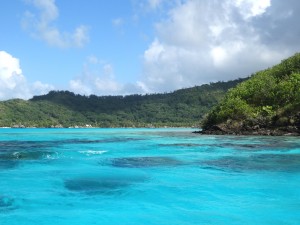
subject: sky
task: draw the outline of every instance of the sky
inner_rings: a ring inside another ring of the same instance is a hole
[[[52,90],[67,90],[84,95],[121,95],[170,92],[179,89],[219,81],[225,81],[248,76],[258,71],[272,66],[300,51],[300,13],[300,0],[87,0],[1,0],[0,5],[0,100],[15,98],[28,99],[35,95],[45,94]]]

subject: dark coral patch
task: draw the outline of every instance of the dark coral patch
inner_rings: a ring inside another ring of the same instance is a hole
[[[121,181],[114,179],[104,179],[106,180],[100,179],[96,179],[82,178],[80,179],[70,180],[66,180],[65,183],[65,187],[69,190],[73,191],[88,192],[105,192],[119,189],[128,186],[130,183],[126,181]]]
[[[0,152],[16,152],[28,150],[34,150],[45,149],[50,147],[57,146],[58,143],[57,142],[47,141],[0,141]]]
[[[174,144],[161,144],[158,146],[167,147],[198,147],[207,146],[203,144],[189,143],[176,143]]]
[[[202,161],[201,165],[206,167],[220,169],[224,170],[243,171],[247,170],[262,171],[300,171],[300,155],[298,154],[294,155],[290,154],[259,154],[246,157],[235,157],[233,156],[223,157],[214,160]]]
[[[14,199],[7,197],[3,196],[0,196],[0,212],[6,211],[8,210],[12,210],[16,208]]]
[[[66,188],[71,191],[82,192],[89,194],[103,194],[113,192],[121,191],[125,188],[133,184],[145,181],[147,177],[141,176],[133,176],[123,175],[121,174],[119,175],[104,176],[92,177],[78,178],[65,180],[64,183],[65,188]]]
[[[167,157],[128,157],[126,158],[116,158],[111,161],[112,166],[117,167],[139,168],[148,167],[161,167],[176,166],[184,164],[180,161],[173,158]]]
[[[16,161],[6,160],[1,160],[0,158],[0,170],[3,169],[10,169],[16,167],[18,163]]]
[[[35,150],[27,151],[29,150],[23,150],[23,151],[4,153],[6,154],[0,154],[0,160],[6,161],[11,160],[38,160],[43,159],[56,154],[55,152],[49,151],[43,151],[39,150],[33,151]]]

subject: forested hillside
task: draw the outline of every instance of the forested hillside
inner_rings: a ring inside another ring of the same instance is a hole
[[[65,127],[90,125],[94,127],[133,127],[156,126],[190,126],[197,125],[202,118],[209,110],[213,106],[223,98],[228,89],[234,87],[245,79],[233,80],[235,81],[213,83],[186,89],[182,89],[171,93],[142,95],[116,96],[80,96],[68,91],[52,91],[45,95],[40,96],[36,96],[27,101],[18,99],[0,102],[0,127],[18,127],[22,126],[29,127],[43,127],[60,126]]]
[[[266,70],[258,72],[246,81],[241,83],[227,93],[224,99],[215,107],[211,111],[203,122],[204,133],[218,133],[222,134],[226,133],[247,134],[269,134],[273,135],[288,134],[300,134],[300,54],[298,53],[275,66]]]

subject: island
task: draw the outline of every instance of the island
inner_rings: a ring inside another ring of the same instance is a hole
[[[202,122],[203,130],[199,133],[206,134],[224,134],[247,135],[300,135],[300,54],[298,53],[293,56],[270,68],[253,74],[249,79],[239,84],[234,88],[230,89],[223,99],[215,106],[211,110],[206,116]]]

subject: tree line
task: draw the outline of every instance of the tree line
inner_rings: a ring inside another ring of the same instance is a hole
[[[22,125],[26,127],[43,127],[60,126],[65,127],[90,125],[94,127],[143,127],[152,126],[156,127],[169,126],[197,126],[199,122],[208,111],[222,99],[227,91],[246,79],[238,79],[232,81],[212,83],[179,90],[170,93],[156,94],[117,96],[98,96],[94,95],[86,96],[75,94],[69,91],[52,91],[45,95],[35,96],[31,99],[27,101],[19,99],[14,99],[0,102],[0,127],[10,127]]]
[[[293,127],[300,131],[300,53],[298,53],[293,56],[270,68],[256,73],[251,76],[250,79],[239,84],[228,92],[222,101],[212,109],[203,121],[203,129],[209,129],[216,125],[221,124],[229,129],[253,129],[254,127],[267,128],[284,128]]]

